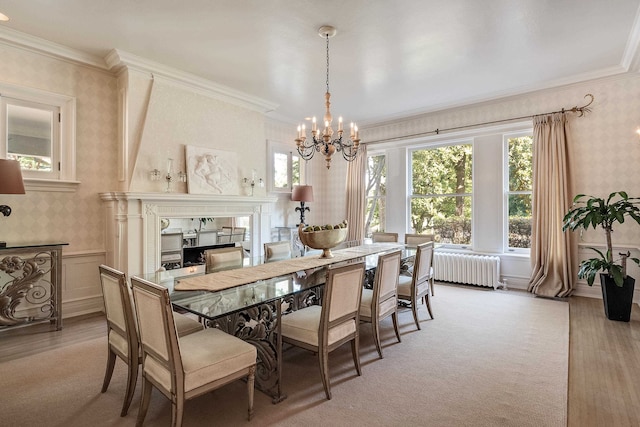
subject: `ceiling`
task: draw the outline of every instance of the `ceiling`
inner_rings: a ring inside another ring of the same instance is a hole
[[[311,115],[323,116],[326,72],[325,42],[317,33],[319,26],[332,24],[339,31],[330,41],[330,84],[333,116],[343,115],[346,121],[358,121],[361,125],[614,74],[635,71],[640,30],[637,21],[640,0],[446,0],[322,0],[107,0],[2,0],[0,11],[12,18],[0,26],[45,39],[103,59],[113,48],[178,69],[279,105],[269,116],[294,122]]]

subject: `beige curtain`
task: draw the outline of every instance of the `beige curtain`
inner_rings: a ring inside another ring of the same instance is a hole
[[[552,297],[564,297],[569,295],[573,289],[575,257],[576,247],[571,233],[562,231],[562,218],[571,205],[572,195],[569,148],[571,144],[569,126],[565,112],[534,117],[533,164],[532,234],[531,251],[532,275],[527,290],[537,295]]]
[[[365,189],[366,185],[365,180],[367,163],[366,144],[361,144],[358,150],[358,154],[354,160],[348,164],[347,168],[346,185],[346,218],[348,222],[348,229],[347,240],[363,240],[365,235],[365,221],[366,199]]]

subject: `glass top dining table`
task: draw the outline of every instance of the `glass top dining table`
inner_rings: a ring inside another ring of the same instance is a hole
[[[274,404],[286,398],[281,389],[281,351],[282,345],[279,331],[281,315],[309,305],[318,304],[322,298],[322,291],[328,267],[354,262],[365,262],[366,274],[364,286],[368,288],[372,284],[379,255],[398,249],[402,250],[402,258],[405,263],[411,263],[416,253],[416,248],[394,243],[370,244],[359,242],[347,242],[332,250],[337,255],[341,253],[340,248],[346,250],[361,249],[371,253],[365,256],[344,260],[338,255],[336,263],[330,261],[325,265],[301,270],[215,291],[199,290],[176,290],[180,282],[194,277],[205,276],[205,266],[201,265],[146,274],[141,277],[169,289],[171,302],[177,311],[191,313],[196,316],[208,327],[215,327],[245,340],[255,345],[258,350],[258,368],[256,376],[256,387],[271,396]],[[234,270],[234,274],[245,272],[249,275],[251,267],[262,266],[263,271],[267,264],[262,257],[245,257],[243,268]],[[304,257],[292,259],[293,263],[300,259],[301,265],[306,264],[304,258],[320,258],[321,251],[312,251]],[[214,278],[215,272],[203,278]]]

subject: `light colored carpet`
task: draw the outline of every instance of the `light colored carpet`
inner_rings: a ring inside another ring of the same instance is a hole
[[[420,309],[422,331],[416,330],[410,312],[403,310],[400,316],[402,343],[397,343],[389,320],[383,326],[383,358],[379,360],[371,339],[370,325],[362,324],[361,357],[364,374],[358,378],[352,364],[350,347],[346,345],[332,353],[330,360],[333,400],[325,400],[316,358],[313,354],[294,348],[287,349],[284,358],[284,386],[289,398],[274,406],[262,392],[255,392],[255,418],[249,424],[246,420],[246,386],[240,381],[188,402],[185,409],[184,425],[320,426],[324,425],[375,426],[566,426],[569,324],[568,303],[536,298],[512,292],[439,285],[431,302],[436,320],[429,320],[425,308]],[[118,361],[109,390],[104,394],[100,393],[105,363],[106,337],[0,364],[0,414],[3,426],[127,426],[134,425],[139,403],[139,385],[127,418],[119,418],[126,378],[125,365]],[[167,400],[155,391],[145,425],[164,426],[170,424],[170,408]]]

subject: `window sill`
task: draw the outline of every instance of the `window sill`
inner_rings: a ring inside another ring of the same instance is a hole
[[[32,178],[25,178],[23,179],[26,192],[27,191],[31,191],[62,192],[76,192],[77,188],[80,183],[79,181],[51,180]]]

